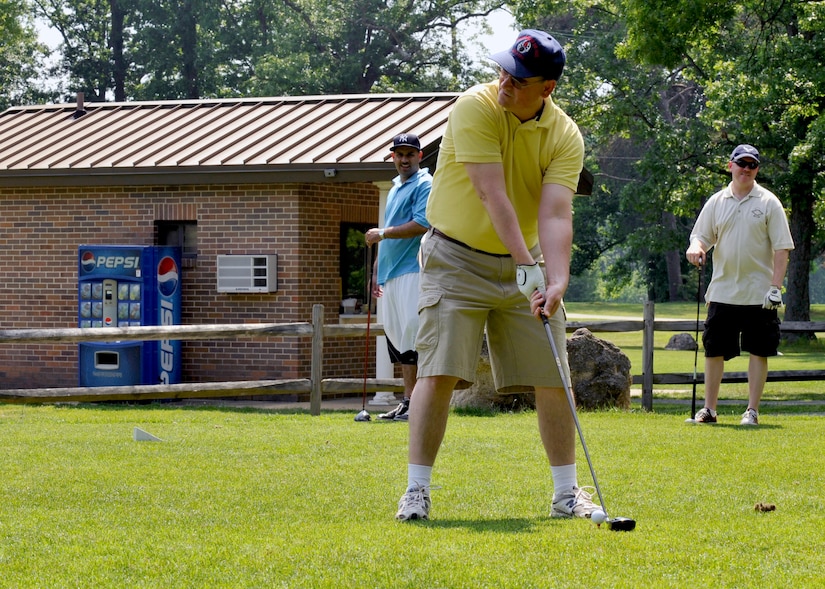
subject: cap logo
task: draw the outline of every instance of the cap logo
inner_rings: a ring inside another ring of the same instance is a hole
[[[531,51],[532,47],[532,39],[528,37],[521,40],[519,40],[516,46],[516,51],[521,54],[525,54]]]
[[[540,46],[532,36],[525,36],[518,39],[515,46],[513,48],[513,56],[522,61],[529,58],[538,59],[540,55]]]
[[[407,134],[401,134],[400,136],[399,134],[398,141],[400,143],[406,143],[408,142],[408,138]]]

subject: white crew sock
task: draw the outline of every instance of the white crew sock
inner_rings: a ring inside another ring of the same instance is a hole
[[[415,487],[425,488],[429,488],[431,479],[432,467],[428,466],[413,464],[408,464],[408,491]]]
[[[554,485],[554,496],[557,496],[572,489],[577,486],[577,468],[575,463],[567,465],[559,466],[551,466],[551,472]]]

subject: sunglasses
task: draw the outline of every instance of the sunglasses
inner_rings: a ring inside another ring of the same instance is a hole
[[[501,80],[508,78],[515,89],[521,90],[526,87],[540,83],[544,81],[544,79],[537,80],[533,81],[528,81],[525,79],[512,76],[510,73],[499,67],[499,75]]]
[[[738,166],[742,168],[746,168],[752,170],[756,170],[759,166],[759,162],[750,161],[750,162],[742,160],[738,160],[733,162]]]

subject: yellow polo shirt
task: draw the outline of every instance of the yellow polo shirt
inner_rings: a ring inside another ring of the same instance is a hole
[[[523,122],[499,105],[497,99],[499,85],[497,81],[472,87],[459,98],[450,114],[441,146],[427,209],[427,219],[433,227],[477,249],[493,253],[508,253],[495,231],[488,214],[477,194],[464,168],[464,163],[499,163],[503,165],[507,193],[515,209],[527,247],[532,248],[538,244],[537,217],[542,185],[552,183],[576,190],[583,163],[584,146],[581,134],[576,124],[548,97],[539,119]]]

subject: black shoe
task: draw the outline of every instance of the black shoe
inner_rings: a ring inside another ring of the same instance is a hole
[[[696,423],[717,423],[717,417],[713,415],[709,409],[706,407],[699,410],[696,414],[694,418]]]
[[[403,399],[396,408],[389,412],[379,415],[378,418],[384,420],[406,420],[406,416],[408,412],[409,408],[409,399]]]

